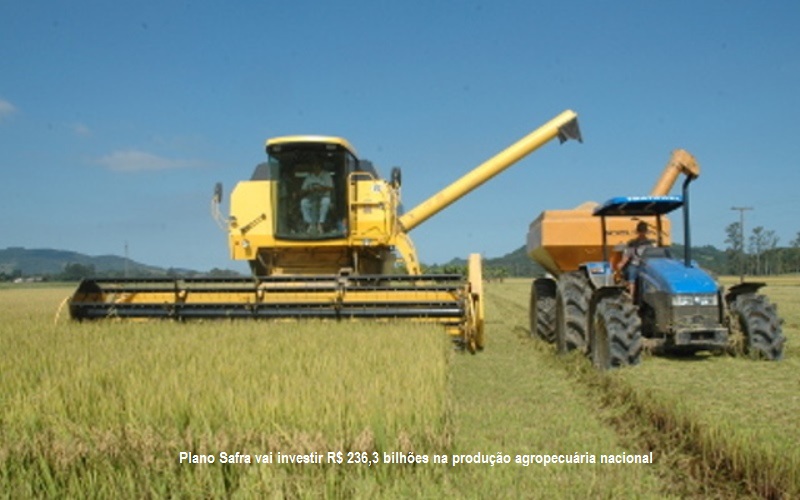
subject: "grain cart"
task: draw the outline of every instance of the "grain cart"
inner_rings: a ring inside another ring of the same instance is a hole
[[[532,223],[528,241],[528,253],[553,276],[533,281],[530,304],[531,333],[556,344],[559,352],[578,350],[588,354],[596,367],[603,369],[638,364],[645,343],[656,352],[693,353],[704,350],[719,351],[736,346],[749,356],[775,360],[782,358],[784,339],[775,306],[757,292],[764,283],[741,283],[725,291],[709,274],[692,261],[689,216],[689,185],[699,174],[699,167],[691,155],[679,149],[674,154],[650,196],[616,197],[601,205],[584,205],[575,210],[562,213],[544,213]],[[645,251],[633,297],[613,270],[632,229],[640,219],[646,221],[658,245]],[[685,253],[681,261],[673,259],[669,246],[670,226],[665,214],[682,207]],[[681,196],[667,195],[681,171],[686,175]]]
[[[131,279],[84,279],[70,301],[70,314],[77,319],[117,317],[134,318],[362,318],[369,319],[404,318],[442,323],[457,343],[472,351],[483,348],[483,305],[480,255],[470,255],[467,280],[459,275],[423,275],[409,232],[452,203],[552,139],[580,139],[576,114],[568,109],[406,213],[401,213],[401,170],[394,168],[388,180],[382,179],[370,162],[358,158],[355,149],[343,138],[324,136],[286,136],[266,141],[267,161],[257,166],[250,180],[239,182],[231,193],[230,214],[226,219],[218,212],[223,190],[218,184],[211,207],[227,232],[231,258],[249,262],[253,278]],[[324,208],[318,198],[314,208],[304,200],[308,176],[323,174],[328,177]],[[314,219],[310,227],[308,218],[312,208]]]

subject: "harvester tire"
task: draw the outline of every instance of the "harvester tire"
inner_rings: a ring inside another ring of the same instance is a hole
[[[592,321],[591,331],[590,352],[593,366],[601,370],[606,370],[640,364],[642,349],[641,322],[636,309],[628,295],[623,293],[619,293],[601,298],[595,306]]]
[[[735,343],[738,336],[739,341],[734,350],[737,354],[743,354],[753,359],[778,360],[782,359],[785,340],[781,327],[782,321],[778,315],[776,306],[770,303],[765,295],[749,293],[736,296],[730,305],[732,315],[731,322],[731,335]]]
[[[482,259],[481,254],[470,254],[468,258],[468,281],[469,281],[471,312],[472,317],[469,321],[472,331],[472,339],[471,344],[474,348],[471,352],[484,350],[485,344],[485,312],[483,286]]]
[[[563,274],[559,277],[556,294],[556,342],[558,352],[562,354],[575,350],[585,354],[588,348],[588,325],[589,305],[592,289],[590,284],[582,271],[576,271]]]
[[[555,281],[549,278],[538,278],[533,281],[531,289],[529,310],[530,328],[531,336],[535,336],[551,344],[556,341],[556,285]]]

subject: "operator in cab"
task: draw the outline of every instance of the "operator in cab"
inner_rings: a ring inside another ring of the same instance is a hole
[[[307,227],[307,232],[319,234],[323,233],[323,226],[326,220],[331,202],[331,192],[333,188],[333,182],[331,174],[323,169],[319,161],[313,161],[311,170],[306,176],[302,184],[300,193],[301,197],[301,210],[303,219]]]
[[[645,249],[651,247],[655,247],[655,241],[648,238],[647,234],[648,230],[648,225],[644,220],[637,223],[636,230],[637,236],[629,241],[624,250],[622,258],[619,262],[617,270],[622,272],[627,284],[627,288],[632,297],[635,297],[635,284],[638,277],[639,269]]]

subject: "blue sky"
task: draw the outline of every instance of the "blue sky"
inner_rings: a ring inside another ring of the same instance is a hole
[[[701,163],[702,175],[693,186],[693,243],[724,246],[725,226],[739,219],[731,206],[753,206],[746,214],[746,229],[759,225],[776,231],[783,246],[798,235],[800,76],[800,3],[775,1],[565,2],[513,1],[475,2],[308,2],[153,2],[37,2],[9,0],[0,3],[0,201],[0,247],[60,248],[96,255],[123,254],[126,242],[132,259],[159,266],[246,269],[228,259],[226,237],[208,214],[213,184],[221,180],[227,193],[264,158],[264,139],[290,133],[345,136],[364,158],[372,160],[385,175],[393,165],[403,167],[403,203],[409,209],[566,108],[578,112],[585,144],[552,142],[411,232],[423,263],[441,262],[476,251],[493,258],[523,246],[529,223],[544,209],[572,208],[585,201],[648,193],[674,148],[687,148]]]

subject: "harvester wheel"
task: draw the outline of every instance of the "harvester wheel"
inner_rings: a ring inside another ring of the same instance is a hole
[[[536,336],[549,343],[554,343],[556,339],[556,285],[555,281],[549,278],[538,278],[533,281],[531,289],[529,313],[530,323],[530,330],[531,336]]]
[[[474,302],[471,298],[466,301],[466,306],[464,322],[462,327],[463,337],[462,346],[471,354],[475,354],[477,351],[477,334],[476,329],[475,306]]]
[[[484,300],[482,270],[482,259],[480,254],[470,254],[468,258],[468,278],[471,298],[472,310],[472,318],[470,321],[474,335],[474,348],[478,350],[483,350],[485,343],[484,333],[485,319]]]
[[[601,298],[594,309],[592,324],[590,352],[593,365],[601,370],[639,364],[642,350],[641,323],[635,307],[627,294],[619,293]]]
[[[591,285],[581,270],[562,274],[559,278],[556,293],[556,340],[558,352],[563,354],[573,350],[577,350],[582,353],[586,353],[588,346],[587,337],[588,327],[589,302],[591,294]]]
[[[766,296],[758,294],[749,293],[739,295],[731,302],[730,307],[732,317],[730,321],[731,334],[734,344],[734,353],[743,354],[754,359],[779,360],[783,358],[783,348],[785,341],[781,326],[782,322],[778,315],[776,306],[770,303]]]

